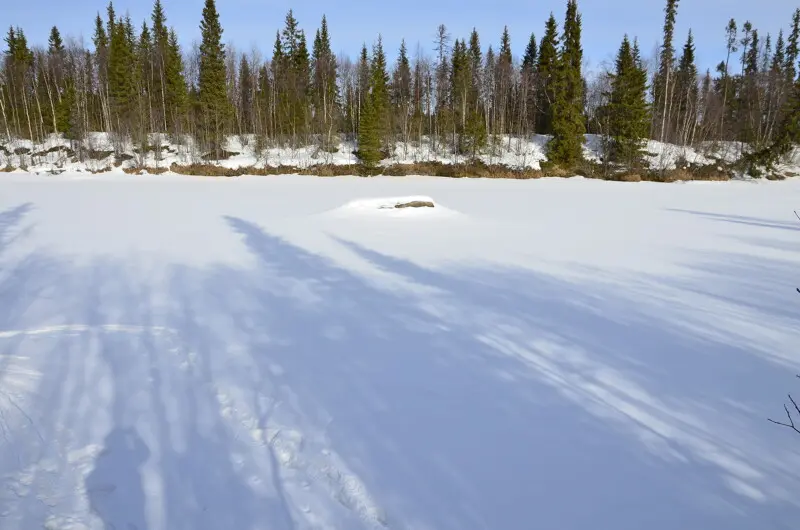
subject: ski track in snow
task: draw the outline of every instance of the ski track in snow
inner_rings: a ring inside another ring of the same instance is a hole
[[[800,226],[792,213],[800,196],[800,182],[758,183],[620,184],[577,179],[524,182],[275,177],[235,181],[162,177],[135,181],[104,176],[84,181],[15,175],[0,180],[0,528],[77,530],[334,529],[654,528],[793,528],[800,514],[800,447],[791,431],[767,423],[766,417],[781,419],[783,396],[794,388],[799,363],[800,305],[796,295]],[[430,199],[440,210],[401,213],[380,208],[408,196]]]

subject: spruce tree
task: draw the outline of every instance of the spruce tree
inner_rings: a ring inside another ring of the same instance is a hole
[[[670,133],[669,128],[674,86],[673,76],[675,59],[674,38],[674,31],[679,0],[667,0],[665,11],[664,32],[659,61],[659,69],[653,86],[654,98],[657,112],[656,116],[658,137],[661,141],[667,141]]]
[[[681,144],[685,145],[691,143],[697,119],[698,98],[699,94],[697,81],[698,73],[695,63],[695,48],[693,35],[690,31],[681,56],[676,76],[677,116],[676,131]]]
[[[367,96],[360,113],[358,137],[358,149],[357,154],[362,170],[362,174],[366,176],[374,174],[378,164],[382,158],[381,149],[381,144],[373,102],[371,97]]]
[[[379,34],[377,42],[373,48],[372,60],[370,66],[370,84],[371,110],[374,120],[376,129],[381,146],[388,148],[390,128],[390,113],[389,80],[387,69],[386,57],[383,49],[382,38]]]
[[[115,11],[113,6],[113,2],[110,1],[107,7],[107,31],[109,38],[113,34],[115,25],[117,21]]]
[[[321,27],[317,32],[314,42],[311,59],[312,65],[312,84],[311,88],[317,132],[322,133],[326,149],[331,149],[331,133],[335,118],[338,100],[338,87],[336,83],[337,71],[336,60],[332,52],[329,32],[326,16],[322,17]]]
[[[146,22],[143,22],[136,51],[138,68],[136,79],[138,81],[137,91],[141,101],[140,108],[140,122],[144,130],[142,131],[144,141],[147,137],[146,134],[155,130],[155,124],[153,118],[153,103],[154,99],[152,82],[153,58],[153,45],[152,36]]]
[[[742,110],[741,123],[741,140],[751,144],[759,143],[760,139],[759,131],[761,118],[760,99],[759,59],[760,47],[760,41],[757,29],[753,29],[750,35],[749,47],[746,51],[744,60],[745,64],[740,106]]]
[[[521,89],[524,100],[520,102],[524,107],[524,114],[526,121],[525,126],[526,132],[535,132],[536,122],[536,89],[535,85],[536,75],[536,66],[538,59],[538,47],[535,35],[532,32],[524,55],[521,70]]]
[[[226,54],[222,40],[222,29],[216,7],[215,0],[206,0],[200,27],[202,36],[200,48],[200,61],[198,81],[199,95],[199,126],[206,143],[218,159],[222,151],[225,127],[230,115],[230,104],[227,97],[225,58]]]
[[[783,30],[780,30],[778,36],[776,43],[774,55],[773,54],[770,71],[774,73],[782,73],[785,66],[785,43],[783,34]]]
[[[616,70],[612,77],[611,90],[607,112],[609,120],[609,133],[612,140],[611,159],[631,169],[637,169],[641,163],[642,152],[649,127],[649,119],[646,99],[647,81],[646,72],[639,57],[638,46],[632,47],[626,34],[617,55],[616,62]]]
[[[70,78],[66,82],[63,96],[56,106],[56,121],[58,131],[64,133],[66,139],[78,139],[75,128],[75,124],[73,118],[73,109],[75,108],[77,97],[74,81]]]
[[[497,128],[492,132],[496,134],[501,133],[510,132],[510,126],[513,122],[512,109],[512,102],[514,86],[513,78],[514,74],[512,53],[511,49],[510,34],[507,26],[505,26],[501,38],[501,42],[499,52],[497,56],[496,75],[496,89],[498,119]]]
[[[294,113],[297,132],[302,133],[308,132],[311,111],[310,106],[311,70],[310,55],[307,46],[305,33],[301,30],[299,34],[297,50],[293,57],[292,63],[294,70],[293,78],[295,81],[295,109]]]
[[[151,88],[152,107],[156,117],[155,122],[157,129],[166,131],[170,129],[170,114],[173,110],[175,102],[169,100],[167,96],[168,74],[170,67],[168,63],[170,59],[170,34],[166,24],[166,16],[160,0],[155,0],[151,16],[152,24],[152,59],[150,71],[148,75],[148,83]]]
[[[113,129],[120,133],[125,134],[129,133],[135,109],[137,91],[136,82],[136,59],[133,40],[132,27],[123,18],[109,24],[111,31],[108,64],[108,87],[113,125]],[[113,6],[108,8],[113,12]]]
[[[255,118],[257,122],[257,131],[259,134],[256,139],[259,152],[265,147],[265,140],[273,133],[270,109],[270,105],[272,98],[272,84],[270,78],[268,65],[264,64],[259,70],[256,93],[257,111]]]
[[[48,41],[48,52],[51,54],[60,54],[64,52],[64,44],[57,26],[52,26],[50,34]]]
[[[241,133],[246,134],[252,133],[254,128],[254,118],[253,114],[254,106],[254,92],[253,75],[252,70],[246,56],[242,55],[240,60],[239,73],[239,82],[238,86],[239,90],[240,119]]]
[[[272,78],[274,82],[273,89],[275,93],[273,116],[273,133],[282,138],[286,134],[288,118],[288,101],[286,73],[288,69],[287,62],[288,62],[283,49],[283,44],[280,31],[277,31],[274,44],[271,64]]]
[[[188,111],[189,99],[186,81],[184,75],[184,68],[181,50],[175,30],[170,30],[166,57],[165,90],[166,106],[170,119],[169,126],[174,133],[181,132]]]
[[[358,71],[358,103],[359,125],[361,122],[360,114],[366,106],[369,97],[370,85],[370,66],[369,55],[366,44],[363,44],[359,60]]]
[[[474,27],[470,37],[469,47],[467,52],[471,76],[470,80],[469,107],[465,133],[466,139],[465,149],[471,151],[472,158],[476,158],[479,151],[486,145],[488,138],[486,127],[486,122],[482,114],[481,101],[481,94],[483,78],[483,61],[479,35]]]
[[[296,146],[301,138],[308,130],[311,113],[310,107],[311,85],[311,62],[306,40],[305,34],[301,29],[291,9],[286,15],[284,28],[280,35],[280,39],[276,44],[273,61],[281,77],[274,77],[280,82],[277,86],[281,109],[279,116],[280,128],[291,135]]]
[[[537,82],[537,102],[538,115],[536,119],[536,131],[541,134],[553,134],[553,113],[552,106],[555,99],[559,39],[557,23],[554,15],[551,13],[546,25],[545,34],[541,42],[536,70]]]
[[[456,39],[452,53],[451,76],[451,111],[454,117],[453,140],[456,151],[463,154],[471,151],[471,147],[465,136],[466,126],[469,115],[469,102],[471,78],[470,61],[467,49],[466,42]]]
[[[109,44],[108,39],[108,35],[106,31],[99,13],[98,13],[95,20],[95,29],[93,37],[93,42],[97,52],[101,49],[106,49]]]
[[[391,91],[391,103],[393,110],[393,121],[396,127],[402,134],[402,141],[408,142],[410,113],[411,109],[412,93],[412,72],[405,41],[403,38],[394,71],[392,76]]]
[[[535,36],[532,32],[524,55],[522,67],[526,69],[534,69],[536,65],[538,56],[538,50],[537,41]]]
[[[787,41],[786,50],[786,60],[784,68],[788,80],[794,82],[797,76],[797,71],[798,57],[800,57],[800,7],[793,14],[791,31]]]
[[[584,82],[581,73],[583,53],[581,46],[581,17],[578,12],[576,0],[568,0],[564,31],[564,43],[558,59],[558,71],[556,83],[556,93],[553,108],[553,138],[548,145],[548,160],[564,168],[572,168],[582,160],[582,147],[584,142],[585,126],[583,107]]]
[[[763,73],[769,70],[772,58],[772,38],[770,33],[767,33],[764,43],[763,53],[761,55],[761,65],[760,69]]]

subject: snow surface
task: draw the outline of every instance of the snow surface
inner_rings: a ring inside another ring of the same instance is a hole
[[[175,139],[163,134],[151,134],[148,141],[151,146],[160,146],[160,151],[150,150],[142,155],[128,140],[117,146],[128,157],[118,166],[115,157],[115,137],[106,133],[91,133],[81,145],[94,154],[80,162],[68,151],[78,147],[60,136],[51,135],[41,144],[19,139],[0,144],[0,168],[12,168],[21,173],[102,172],[123,173],[123,167],[169,168],[172,164],[187,165],[195,163],[212,164],[231,169],[254,167],[272,167],[287,166],[303,169],[319,165],[350,165],[358,163],[353,142],[340,142],[332,153],[315,146],[298,147],[270,146],[260,149],[254,135],[231,136],[227,140],[225,148],[230,157],[218,161],[202,159],[190,136]],[[653,170],[668,170],[687,164],[705,165],[721,162],[731,163],[740,158],[745,149],[742,144],[735,142],[710,142],[694,147],[685,147],[649,140],[645,149],[645,160]],[[519,169],[524,168],[540,169],[541,163],[546,160],[546,147],[550,137],[541,135],[526,137],[496,136],[479,156],[485,164],[497,164]],[[424,162],[463,163],[468,158],[450,152],[441,144],[434,145],[429,137],[418,143],[398,142],[391,157],[381,162],[383,166]],[[584,156],[590,160],[601,161],[603,151],[601,138],[595,135],[585,135]],[[784,173],[800,174],[800,156],[794,156],[778,169]]]
[[[4,530],[31,529],[453,529],[719,529],[796,528],[800,513],[800,437],[765,420],[781,417],[786,392],[798,390],[800,224],[792,213],[800,201],[800,182],[614,183],[575,178],[529,181],[282,177],[219,179],[168,176],[63,175],[58,177],[11,174],[0,179],[0,527]],[[341,209],[355,200],[419,195],[432,198],[458,215],[398,218]]]
[[[353,200],[342,206],[334,209],[330,213],[331,215],[350,216],[355,214],[400,217],[422,217],[426,218],[457,215],[457,212],[438,204],[431,198],[427,196],[406,196],[402,197],[388,197],[359,199]],[[420,202],[432,204],[432,207],[418,207],[398,208],[398,205],[408,204],[413,202]]]

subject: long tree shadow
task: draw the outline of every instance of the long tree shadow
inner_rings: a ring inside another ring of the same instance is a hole
[[[83,266],[62,259],[46,258],[53,266],[28,270],[32,284],[47,286],[46,296],[24,289],[22,299],[31,298],[34,310],[0,320],[0,360],[9,371],[0,374],[0,473],[5,487],[0,499],[3,529],[76,527],[138,530],[246,528],[293,529],[274,494],[257,486],[261,471],[248,460],[253,448],[241,430],[233,429],[216,388],[218,347],[227,339],[202,326],[204,308],[193,308],[194,299],[185,298],[200,285],[198,271],[155,280],[144,275],[132,263],[100,257]],[[165,302],[164,292],[175,298]],[[186,278],[199,282],[188,286]]]
[[[785,362],[749,348],[750,330],[725,330],[759,316],[795,325],[800,317],[792,311],[770,313],[766,305],[746,304],[751,291],[730,294],[729,282],[765,265],[784,282],[792,274],[789,266],[736,259],[720,270],[702,264],[691,278],[638,278],[622,288],[610,276],[579,283],[526,270],[470,267],[435,269],[339,240],[345,250],[399,283],[362,275],[275,236],[247,220],[231,217],[225,221],[257,260],[254,268],[169,266],[154,274],[128,261],[96,257],[86,266],[34,253],[30,270],[14,261],[13,309],[0,308],[0,357],[16,385],[0,387],[15,400],[0,420],[0,474],[10,495],[0,495],[3,529],[76,526],[148,529],[291,528],[562,528],[791,527],[797,517],[798,455],[792,440],[767,426],[765,418],[781,405],[774,386],[789,380]]]
[[[315,255],[270,235],[248,221],[228,217],[228,221],[262,263],[258,274],[264,287],[253,294],[257,301],[251,308],[228,307],[236,323],[258,322],[264,333],[279,337],[271,344],[254,344],[264,373],[277,364],[282,382],[297,395],[304,412],[332,418],[326,432],[383,500],[389,499],[389,514],[438,527],[526,527],[530,506],[545,520],[566,528],[583,528],[598,520],[624,527],[657,523],[667,529],[687,519],[744,528],[756,521],[786,521],[798,511],[789,495],[799,478],[783,466],[777,453],[755,460],[750,453],[765,450],[763,437],[727,440],[755,421],[741,410],[732,418],[716,417],[737,409],[723,400],[752,402],[758,392],[739,390],[748,377],[776,381],[778,368],[728,343],[670,327],[668,314],[638,314],[636,303],[613,292],[588,293],[586,287],[526,271],[436,272],[344,242],[348,248],[379,268],[431,289],[434,294],[388,291]],[[567,510],[565,499],[595,497],[587,510]],[[621,498],[646,509],[622,514],[614,508]],[[218,304],[222,308],[229,288],[217,277]],[[722,372],[722,384],[707,388],[714,371]],[[601,485],[612,475],[618,487],[610,490]],[[797,456],[788,446],[781,447],[791,459]],[[698,506],[699,495],[713,507]]]
[[[725,214],[682,209],[671,208],[667,211],[689,214],[720,222],[739,224],[756,227],[778,229],[792,231],[800,231],[800,224],[791,220],[786,222],[749,216]]]

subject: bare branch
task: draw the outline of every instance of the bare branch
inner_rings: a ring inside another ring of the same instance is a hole
[[[774,420],[768,418],[768,421],[774,424],[786,427],[791,429],[800,434],[800,430],[795,425],[792,417],[787,405],[784,403],[784,407],[789,423],[785,423]],[[790,400],[800,415],[800,408],[790,394],[789,396]]]
[[[792,397],[790,393],[789,395],[789,399],[795,408],[795,409],[800,415],[800,408]]]

